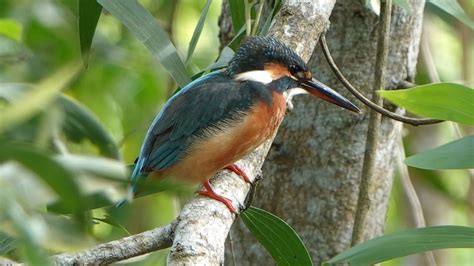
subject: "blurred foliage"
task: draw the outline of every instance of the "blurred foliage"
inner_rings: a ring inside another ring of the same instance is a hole
[[[176,89],[173,80],[168,76],[169,66],[163,67],[154,60],[157,50],[149,52],[140,40],[144,41],[146,36],[137,36],[137,29],[129,29],[107,11],[102,11],[95,32],[93,13],[83,11],[95,9],[89,6],[79,6],[78,0],[2,0],[0,4],[0,117],[2,132],[0,136],[0,255],[16,260],[39,264],[47,263],[45,258],[48,254],[77,251],[96,244],[136,233],[169,223],[175,216],[183,199],[192,194],[182,189],[171,190],[167,183],[153,189],[165,192],[143,197],[121,208],[105,207],[91,211],[84,211],[94,207],[110,205],[125,194],[129,166],[134,161],[149,123],[166,100]],[[170,38],[176,49],[176,57],[186,63],[181,71],[195,78],[210,70],[224,66],[244,35],[251,33],[265,34],[270,26],[271,18],[249,25],[249,17],[254,23],[260,15],[261,5],[248,1],[231,1],[236,38],[222,53],[216,64],[212,64],[219,54],[217,17],[220,13],[221,1],[194,1],[190,0],[168,1],[139,0],[157,22]],[[455,6],[450,13],[438,5],[428,3],[425,14],[424,37],[429,46],[437,76],[446,82],[461,82],[472,87],[474,79],[473,68],[473,47],[471,26],[474,3],[459,0],[465,11],[464,17]],[[421,197],[429,225],[440,224],[472,225],[474,221],[474,177],[468,171],[430,171],[413,169],[411,173]],[[444,123],[440,125],[407,129],[405,139],[407,151],[411,154],[430,149],[465,135],[473,135],[472,127]],[[390,233],[409,227],[404,199],[399,192],[399,183],[395,182],[387,228]],[[473,251],[451,250],[436,258],[441,262],[460,264],[474,261]],[[151,265],[164,264],[167,250],[146,255],[129,262],[135,265]],[[418,84],[435,82],[429,60],[422,58],[419,65]],[[69,67],[81,60],[81,49],[88,69],[79,70]],[[22,119],[4,116],[5,112],[19,106],[21,111],[9,111]],[[270,14],[276,14],[281,1],[275,1]],[[431,211],[433,196],[442,202]],[[390,265],[405,265],[407,260],[390,261]],[[406,9],[406,1],[398,0],[397,5]],[[100,3],[113,5],[115,1],[101,0]],[[86,30],[79,39],[79,26]],[[209,13],[202,15],[202,10],[207,8]],[[87,19],[80,23],[80,14]],[[90,43],[92,31],[95,36]]]
[[[79,8],[77,0],[55,1],[7,1],[0,1],[0,108],[3,112],[24,102],[21,110],[30,109],[22,121],[1,115],[0,120],[5,131],[0,136],[0,245],[1,255],[20,261],[27,261],[42,265],[45,254],[80,250],[93,245],[128,235],[124,228],[133,234],[171,222],[179,208],[181,195],[189,198],[191,190],[175,190],[141,198],[122,208],[106,208],[85,212],[79,210],[93,208],[91,204],[108,205],[124,196],[128,170],[125,166],[133,163],[147,127],[156,113],[175,88],[163,68],[156,63],[142,44],[115,18],[106,12],[102,12],[90,50],[89,67],[75,74],[76,70],[66,70],[55,76],[56,71],[82,59],[78,32],[79,22]],[[187,0],[170,5],[170,1],[141,1],[165,30],[169,30],[180,55],[184,55],[205,2]],[[221,3],[216,1],[209,5],[208,18],[203,20],[201,36],[195,44],[195,52],[190,59],[188,73],[196,72],[213,62],[218,55],[217,20]],[[164,264],[166,251],[151,254],[138,260],[143,265]],[[47,83],[50,92],[47,98],[31,94],[36,88],[44,94],[45,88],[40,85],[49,79],[55,86]],[[48,209],[74,214],[62,217],[46,211],[46,205],[54,202]],[[4,123],[5,119],[18,121],[15,126]],[[169,190],[170,184],[154,189]],[[31,93],[30,102],[23,101]],[[21,159],[14,163],[16,156]],[[61,83],[58,79],[68,79]]]

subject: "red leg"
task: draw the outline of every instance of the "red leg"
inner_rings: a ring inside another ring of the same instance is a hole
[[[209,180],[207,180],[203,182],[203,185],[205,189],[205,191],[203,191],[197,192],[201,195],[206,196],[210,198],[214,199],[225,204],[231,213],[237,213],[236,209],[233,206],[231,200],[215,193],[211,186],[209,182]]]
[[[233,172],[239,176],[243,178],[246,183],[251,183],[250,179],[249,178],[246,173],[242,170],[235,164],[231,164],[231,165],[225,167],[225,169],[226,169]]]

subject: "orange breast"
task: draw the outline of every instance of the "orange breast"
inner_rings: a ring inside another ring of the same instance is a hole
[[[252,151],[273,135],[278,128],[283,119],[286,109],[286,103],[283,95],[273,91],[273,100],[271,105],[259,101],[251,110],[241,122],[234,124],[228,126],[222,130],[215,130],[208,139],[196,142],[191,146],[189,154],[175,165],[163,171],[153,173],[152,175],[160,177],[170,177],[182,181],[193,183],[198,183],[213,176],[216,172],[233,163]]]

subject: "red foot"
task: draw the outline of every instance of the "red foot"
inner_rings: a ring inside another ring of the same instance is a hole
[[[243,180],[247,183],[251,183],[250,179],[249,178],[244,171],[239,168],[236,164],[232,164],[230,165],[225,167],[225,169],[226,169],[233,172],[239,176],[243,178]]]
[[[209,180],[207,180],[203,182],[203,185],[205,189],[205,191],[203,191],[197,192],[201,195],[206,196],[210,198],[214,199],[225,204],[231,213],[237,213],[236,209],[234,208],[231,200],[215,193],[211,186],[209,182]]]

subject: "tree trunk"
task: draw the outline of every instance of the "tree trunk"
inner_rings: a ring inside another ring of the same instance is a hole
[[[259,185],[254,204],[277,215],[290,224],[303,239],[316,265],[349,247],[356,208],[359,182],[363,160],[368,122],[368,113],[356,115],[322,101],[306,96],[294,99],[294,110],[287,115],[275,139],[263,168],[264,179]],[[377,23],[379,18],[371,11],[364,6],[365,1],[337,1],[330,19],[331,26],[327,34],[328,44],[337,64],[349,80],[366,95],[370,95],[373,87],[376,47],[378,39]],[[411,0],[411,11],[395,7],[392,16],[390,49],[386,74],[386,83],[389,88],[395,88],[400,81],[414,79],[424,5],[424,0]],[[402,124],[383,118],[380,141],[378,145],[375,174],[377,179],[371,188],[373,204],[366,236],[370,238],[382,234],[387,210],[389,194],[391,189],[394,155]],[[232,229],[234,257],[244,265],[268,264],[271,260],[267,254],[255,241],[243,224],[239,220]],[[318,46],[310,61],[314,76],[350,99],[354,100],[332,74]],[[228,249],[226,263],[232,262]],[[303,25],[306,31],[311,31],[311,27]],[[300,39],[294,38],[293,42],[297,43]]]

